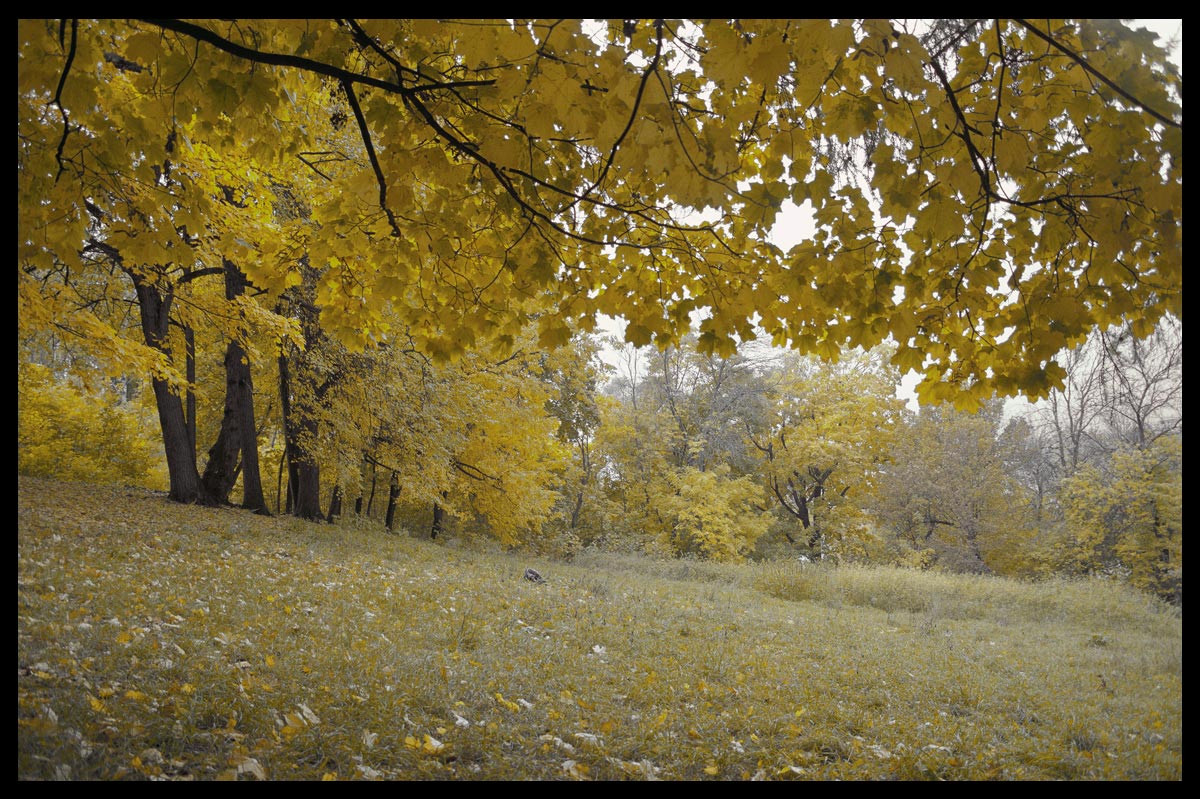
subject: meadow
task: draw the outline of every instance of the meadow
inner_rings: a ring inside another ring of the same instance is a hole
[[[753,780],[757,779],[1182,780],[1182,611],[1120,585],[1102,580],[1027,582],[891,568],[842,566],[783,561],[729,565],[584,551],[567,563],[463,540],[444,542],[388,533],[376,522],[347,519],[331,525],[175,504],[150,491],[18,478],[18,779],[129,780]],[[537,569],[544,583],[523,579],[526,568]]]

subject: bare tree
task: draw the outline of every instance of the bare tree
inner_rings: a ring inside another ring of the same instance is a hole
[[[1161,437],[1182,432],[1182,323],[1173,317],[1166,317],[1151,335],[1141,340],[1134,335],[1128,323],[1101,333],[1099,337],[1106,376],[1102,385],[1104,396],[1104,411],[1110,440],[1113,446],[1127,445],[1143,449]]]

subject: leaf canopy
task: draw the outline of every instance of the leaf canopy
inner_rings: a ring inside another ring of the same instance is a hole
[[[307,263],[319,269],[322,325],[361,347],[395,335],[382,320],[395,314],[418,346],[435,357],[456,358],[484,341],[514,341],[534,318],[545,345],[568,340],[570,328],[592,329],[601,313],[624,317],[631,342],[675,345],[702,314],[701,348],[720,354],[759,334],[831,360],[846,348],[896,340],[895,365],[923,371],[922,400],[972,406],[993,393],[1041,396],[1062,381],[1052,356],[1120,318],[1147,334],[1165,312],[1182,317],[1182,79],[1152,37],[1114,20],[943,20],[910,24],[886,20],[21,20],[18,29],[19,307],[32,326],[91,311],[44,289],[48,273],[81,275],[99,267],[81,256],[97,238],[118,251],[124,265],[161,282],[167,265],[186,272],[219,256],[240,262],[260,290],[281,292]],[[812,206],[816,231],[786,252],[770,242],[784,203]],[[112,352],[114,333],[97,322],[79,323]]]

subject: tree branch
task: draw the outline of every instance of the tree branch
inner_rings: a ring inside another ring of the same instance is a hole
[[[1106,76],[1088,63],[1081,55],[1071,50],[1048,34],[1042,31],[1025,19],[1012,19],[1033,34],[1064,54],[1119,95],[1135,105],[1156,119],[1169,126],[1177,128],[1182,132],[1182,124],[1171,119],[1160,113],[1121,88]]]
[[[359,104],[351,82],[343,78],[341,85],[346,94],[348,102],[355,116],[368,157],[376,177],[379,190],[379,203],[389,222],[394,236],[398,238],[402,235],[395,217],[387,203],[387,184],[376,154],[369,129]]]
[[[494,85],[494,80],[459,81],[442,83],[432,83],[406,87],[401,85],[336,67],[327,63],[299,56],[255,50],[226,39],[206,28],[176,19],[141,19],[140,21],[202,41],[235,56],[257,63],[296,68],[337,79],[372,86],[388,92],[409,97],[425,92],[459,88],[490,86]]]
[[[67,170],[63,160],[63,154],[69,133],[69,120],[67,112],[61,101],[64,87],[75,56],[77,45],[78,19],[71,19],[71,40],[63,70],[52,101],[58,107],[63,119],[63,133],[56,149],[55,158],[59,168],[55,178],[55,182]],[[60,44],[64,32],[60,25]]]
[[[636,120],[645,89],[651,75],[657,68],[661,56],[663,40],[663,20],[656,20],[656,43],[655,54],[646,67],[642,74],[629,118],[624,128],[614,143],[604,166],[596,180],[579,197],[577,202],[586,200],[600,185],[607,175],[615,159],[617,152]]]

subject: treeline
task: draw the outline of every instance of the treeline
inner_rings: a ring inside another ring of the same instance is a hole
[[[1107,574],[1181,602],[1182,557],[1182,340],[1180,324],[1171,320],[1143,341],[1118,328],[1095,335],[1064,358],[1067,383],[1042,402],[1013,411],[995,400],[973,415],[940,405],[913,412],[895,396],[900,376],[883,350],[851,353],[834,364],[753,345],[728,358],[700,355],[689,341],[669,349],[622,347],[615,368],[601,360],[601,340],[582,334],[558,349],[540,350],[532,340],[505,358],[477,354],[440,366],[413,349],[385,348],[356,353],[325,337],[303,352],[286,348],[253,385],[265,511],[326,520],[358,514],[419,535],[483,536],[565,557],[585,547],[722,560],[788,557],[882,563],[1015,576]],[[145,389],[132,380],[112,381],[87,393],[24,358],[19,369],[19,468],[26,473],[166,485],[152,457],[155,435]],[[221,437],[223,371],[210,346],[189,403],[196,405],[202,440]],[[69,351],[60,346],[25,353],[32,360],[55,362],[65,377]],[[238,458],[226,502],[245,499],[244,460]]]

